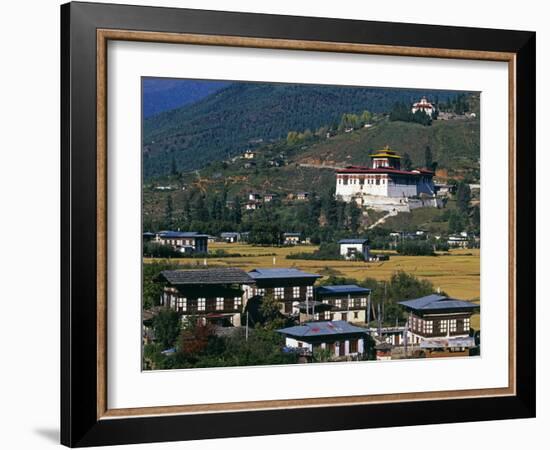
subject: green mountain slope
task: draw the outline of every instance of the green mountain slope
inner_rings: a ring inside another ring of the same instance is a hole
[[[453,121],[434,121],[430,127],[408,122],[398,122],[384,121],[368,129],[362,129],[352,133],[342,134],[314,145],[299,155],[298,161],[304,163],[338,165],[354,164],[361,165],[370,165],[369,154],[387,145],[400,154],[409,153],[414,166],[424,166],[425,148],[429,146],[440,168],[454,169],[476,165],[480,155],[479,140],[479,120],[455,120]]]
[[[192,105],[165,112],[144,120],[143,133],[144,179],[169,174],[174,165],[180,172],[200,168],[210,162],[223,159],[242,152],[247,148],[271,142],[284,137],[291,130],[302,131],[309,129],[314,130],[322,126],[338,123],[343,113],[359,113],[365,110],[373,112],[388,112],[396,102],[410,103],[424,95],[444,101],[456,96],[459,92],[403,89],[393,89],[261,83],[235,83]]]

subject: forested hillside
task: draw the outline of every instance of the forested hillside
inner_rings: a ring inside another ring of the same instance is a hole
[[[402,102],[409,104],[424,95],[442,102],[456,96],[458,92],[403,89],[395,89],[261,83],[234,83],[190,105],[161,113],[144,120],[143,133],[144,178],[166,175],[175,170],[181,172],[200,168],[209,162],[226,159],[251,147],[258,147],[285,137],[289,131],[303,132],[307,130],[314,131],[323,126],[337,126],[343,113],[360,113],[365,110],[375,113],[389,112],[395,103]]]
[[[452,170],[468,168],[478,166],[480,151],[479,120],[457,120],[455,121],[434,121],[431,126],[423,126],[417,123],[394,121],[384,121],[366,130],[362,130],[349,134],[342,134],[323,141],[301,153],[298,158],[300,162],[304,163],[338,165],[353,164],[358,165],[370,165],[369,153],[388,145],[402,156],[405,152],[410,156],[413,166],[424,167],[426,148],[429,147],[439,168]]]

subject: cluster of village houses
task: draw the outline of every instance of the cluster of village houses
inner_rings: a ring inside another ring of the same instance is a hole
[[[332,358],[360,358],[365,351],[365,341],[368,335],[376,340],[377,359],[386,359],[408,354],[407,349],[415,348],[429,355],[436,355],[443,349],[447,354],[464,355],[476,344],[470,332],[471,315],[478,310],[478,305],[466,301],[435,295],[398,302],[408,315],[406,323],[402,326],[369,328],[372,319],[380,318],[371,303],[371,290],[355,285],[315,285],[321,276],[293,268],[258,268],[247,272],[237,268],[206,268],[193,270],[163,271],[156,280],[165,283],[160,305],[176,310],[185,321],[191,318],[221,326],[240,327],[249,325],[249,318],[267,295],[278,302],[282,314],[294,319],[296,325],[277,330],[285,339],[286,347],[308,356],[318,349],[328,350]],[[438,198],[451,192],[452,186],[433,184],[434,173],[425,169],[402,170],[400,166],[400,156],[388,147],[372,154],[372,167],[351,166],[336,170],[336,196],[346,202],[356,202],[359,206],[388,211],[404,211],[423,206],[439,206]],[[156,233],[145,233],[143,237],[172,247],[184,253],[207,253],[209,241],[216,239],[231,242],[246,240],[246,233],[224,232],[217,238],[196,232],[163,231]],[[343,239],[338,242],[340,256],[346,259],[370,259],[368,239]],[[275,194],[250,193],[245,209],[257,209],[261,204],[273,201]],[[308,244],[309,240],[298,233],[288,232],[283,235],[285,245]],[[449,246],[460,247],[468,245],[469,235],[449,236]],[[395,233],[395,239],[415,239],[422,235],[422,230],[415,233]],[[432,106],[423,99],[413,106],[431,114]],[[295,200],[308,200],[309,193],[303,192],[296,195]],[[253,160],[254,152],[248,152],[244,158]]]
[[[207,268],[201,269],[162,271],[155,280],[164,283],[164,288],[160,301],[161,307],[171,308],[179,313],[183,321],[194,320],[222,327],[246,327],[253,325],[263,299],[269,296],[279,304],[280,313],[293,320],[296,325],[276,330],[285,338],[286,351],[296,351],[305,357],[311,356],[315,350],[322,349],[327,350],[332,359],[359,359],[366,350],[365,342],[368,336],[374,338],[378,360],[399,357],[410,357],[413,351],[421,351],[426,355],[441,355],[442,350],[447,355],[466,355],[476,344],[470,332],[470,319],[479,306],[472,303],[439,295],[434,295],[398,302],[408,313],[406,324],[393,327],[369,327],[371,319],[375,319],[376,311],[371,301],[371,290],[357,285],[315,285],[322,276],[293,268],[257,268],[247,272],[238,268]]]

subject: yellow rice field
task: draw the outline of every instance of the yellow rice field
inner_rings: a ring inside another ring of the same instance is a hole
[[[220,249],[228,253],[239,253],[241,257],[210,258],[205,261],[210,265],[238,267],[247,270],[262,267],[294,267],[314,273],[326,274],[327,267],[333,269],[339,275],[361,280],[367,277],[383,280],[389,279],[394,272],[401,270],[413,274],[419,278],[428,280],[451,296],[467,300],[478,299],[480,295],[480,258],[478,249],[458,250],[450,250],[450,255],[428,256],[407,256],[391,255],[390,261],[378,262],[327,261],[285,259],[285,256],[291,253],[313,252],[317,246],[271,247],[262,247],[238,243],[233,244],[221,243],[213,243],[208,245],[211,252]],[[193,260],[181,258],[171,260],[183,264],[188,264]]]

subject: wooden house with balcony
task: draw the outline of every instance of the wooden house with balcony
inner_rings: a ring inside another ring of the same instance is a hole
[[[252,289],[252,295],[261,297],[270,296],[279,301],[282,314],[298,314],[299,310],[298,307],[299,303],[313,300],[313,286],[317,279],[321,278],[320,275],[308,273],[294,268],[258,268],[247,273],[254,280],[255,285]]]
[[[315,314],[315,320],[341,320],[351,322],[366,322],[366,313],[371,290],[366,288],[355,285],[327,285],[315,287],[315,300],[329,306],[330,309],[326,311],[321,311]]]
[[[479,311],[479,305],[466,301],[433,294],[424,297],[398,302],[409,312],[407,338],[408,344],[431,350],[440,349],[463,350],[475,346],[474,338],[470,336],[471,326],[471,318],[475,311]]]
[[[162,271],[154,280],[165,284],[160,301],[162,306],[174,309],[181,314],[183,321],[192,317],[203,322],[223,326],[241,326],[241,315],[248,299],[246,286],[254,285],[254,280],[243,270],[236,268],[215,268],[210,269],[176,270]]]

